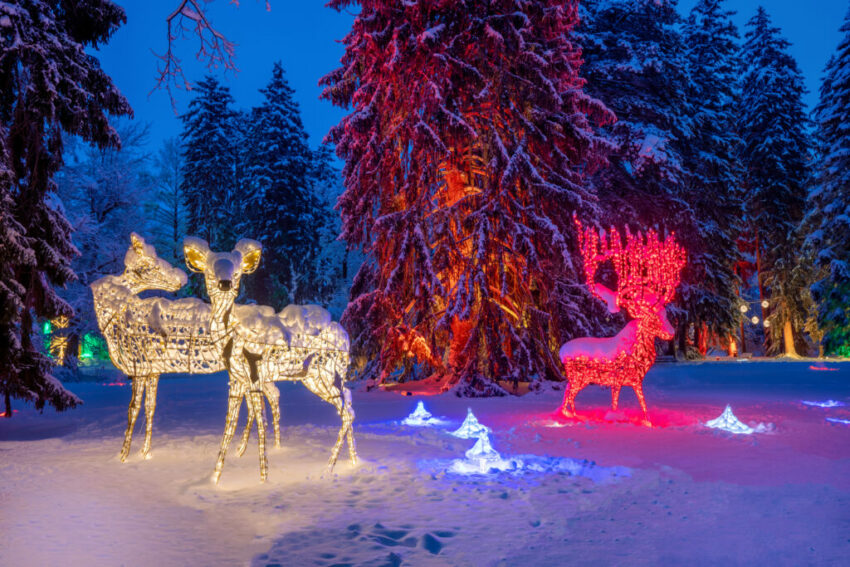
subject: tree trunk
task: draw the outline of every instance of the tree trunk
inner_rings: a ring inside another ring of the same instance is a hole
[[[790,319],[786,319],[783,329],[783,334],[785,349],[785,354],[789,356],[797,357],[798,355],[795,348],[794,341],[793,329],[792,324]]]
[[[4,416],[7,418],[11,418],[12,416],[11,399],[10,394],[7,390],[4,397],[5,399],[5,411]]]

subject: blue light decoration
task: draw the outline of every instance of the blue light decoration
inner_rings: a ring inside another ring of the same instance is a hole
[[[433,417],[431,413],[426,410],[422,401],[419,401],[414,411],[407,417],[400,422],[404,425],[419,427],[426,426],[434,426],[446,424],[447,422],[438,418]]]
[[[827,417],[826,420],[833,423],[836,423],[844,425],[850,425],[850,420],[846,419],[838,418]]]
[[[449,433],[453,436],[466,439],[476,439],[485,434],[485,436],[491,432],[491,429],[481,424],[477,419],[470,408],[468,408],[467,416],[461,426],[456,430]]]
[[[809,406],[824,408],[842,407],[846,405],[846,403],[835,400],[830,399],[825,401],[813,401],[801,400],[802,404]]]
[[[705,425],[710,428],[718,429],[735,434],[753,434],[757,430],[744,424],[733,414],[731,406],[728,404],[722,414],[717,418],[706,422]]]
[[[488,433],[484,432],[478,437],[474,446],[465,453],[465,458],[452,461],[447,471],[458,474],[484,474],[501,471],[514,470],[522,467],[522,461],[517,459],[503,459],[499,453],[492,448]]]

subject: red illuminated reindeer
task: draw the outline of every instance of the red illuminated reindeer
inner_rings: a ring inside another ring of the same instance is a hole
[[[666,316],[665,307],[672,299],[679,281],[679,274],[685,264],[685,252],[671,235],[662,241],[653,229],[646,234],[631,234],[627,229],[624,237],[614,228],[607,234],[584,228],[576,217],[586,280],[593,294],[607,303],[609,311],[615,313],[622,307],[632,319],[616,336],[604,338],[580,338],[564,343],[559,353],[569,384],[561,409],[563,415],[570,415],[569,408],[575,413],[575,397],[588,383],[609,386],[612,390],[612,407],[616,411],[621,387],[632,386],[642,407],[645,423],[650,424],[641,383],[656,358],[654,341],[657,336],[666,340],[672,339],[674,330]],[[599,263],[610,260],[617,276],[617,292],[612,291],[594,280]]]

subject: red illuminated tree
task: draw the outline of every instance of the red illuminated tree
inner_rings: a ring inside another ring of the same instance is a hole
[[[345,191],[338,202],[343,218],[343,236],[351,246],[363,246],[371,258],[358,273],[344,319],[360,355],[377,356],[374,374],[382,379],[400,368],[403,380],[420,367],[428,374],[446,374],[464,395],[502,393],[495,379],[536,379],[561,375],[554,350],[564,337],[590,331],[583,314],[587,296],[571,290],[579,275],[569,253],[576,236],[570,221],[573,212],[591,213],[595,198],[583,185],[579,170],[594,165],[600,140],[591,133],[589,121],[604,122],[612,117],[601,103],[581,93],[580,50],[571,39],[577,20],[577,1],[479,0],[400,2],[393,0],[330,0],[329,5],[339,11],[357,3],[361,9],[346,39],[342,66],[325,77],[323,97],[352,110],[329,134],[345,162]],[[553,326],[550,314],[565,320]]]

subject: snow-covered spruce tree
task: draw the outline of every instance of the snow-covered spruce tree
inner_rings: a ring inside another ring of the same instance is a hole
[[[152,209],[152,225],[150,233],[159,255],[173,264],[179,264],[183,262],[182,240],[187,234],[187,217],[186,200],[183,193],[184,162],[182,145],[178,138],[168,138],[163,143],[154,159],[156,189],[154,201],[150,205]]]
[[[119,136],[110,125],[107,114],[123,115],[132,113],[129,105],[87,49],[104,43],[125,19],[124,10],[107,0],[25,0],[0,4],[0,166],[0,318],[0,390],[4,397],[6,416],[11,416],[11,397],[31,401],[38,410],[47,403],[61,410],[80,402],[51,375],[51,363],[34,342],[34,319],[73,315],[70,306],[58,296],[53,286],[63,286],[75,277],[69,263],[76,252],[71,242],[70,225],[50,201],[55,189],[54,175],[62,165],[63,131],[103,147],[119,145]]]
[[[577,1],[476,0],[404,2],[364,0],[347,38],[341,67],[323,78],[324,97],[353,110],[328,134],[346,164],[343,172],[345,191],[338,201],[343,220],[343,236],[351,246],[363,246],[369,257],[354,280],[351,303],[342,320],[353,335],[355,355],[377,357],[368,370],[381,380],[397,370],[401,381],[417,373],[445,376],[461,396],[505,393],[496,380],[563,378],[554,351],[565,337],[590,332],[579,294],[581,273],[569,250],[574,243],[572,214],[592,216],[595,198],[584,186],[577,169],[593,164],[602,142],[591,131],[588,119],[603,121],[612,118],[603,105],[582,93],[578,70],[582,57],[571,33],[578,20]],[[356,2],[352,0],[332,0],[328,5],[341,11]],[[550,315],[566,311],[572,316],[551,324]]]
[[[53,330],[67,340],[65,366],[75,366],[80,339],[87,333],[98,333],[90,283],[104,275],[120,273],[125,268],[123,263],[132,230],[144,234],[148,220],[145,207],[156,182],[148,171],[149,157],[144,150],[148,140],[149,125],[137,122],[123,121],[116,126],[122,143],[120,149],[113,147],[99,148],[81,144],[76,140],[67,146],[65,153],[66,164],[57,174],[57,195],[62,203],[63,211],[73,230],[72,242],[81,254],[70,265],[78,277],[58,293],[76,312],[65,328]]]
[[[580,37],[584,61],[580,73],[587,79],[586,92],[603,102],[618,117],[616,122],[600,129],[613,145],[608,157],[608,166],[600,168],[591,178],[606,217],[602,226],[627,224],[636,229],[655,226],[662,230],[678,230],[682,226],[695,222],[687,205],[682,199],[685,177],[681,154],[682,141],[689,136],[688,81],[684,46],[678,28],[680,20],[674,0],[586,0],[581,3]]]
[[[736,332],[740,319],[738,291],[740,282],[735,272],[737,240],[742,228],[743,205],[740,187],[741,167],[738,158],[741,141],[736,132],[736,114],[740,90],[740,62],[737,42],[738,32],[730,18],[733,13],[724,9],[722,0],[699,0],[682,26],[691,81],[688,94],[692,121],[691,136],[682,143],[682,154],[688,177],[683,195],[697,220],[695,230],[683,230],[676,235],[688,252],[688,259],[673,311],[677,318],[677,337],[680,349],[685,350],[688,331],[692,324],[698,344],[701,333],[708,332],[721,337],[731,336]]]
[[[246,227],[243,231],[264,244],[263,264],[253,283],[247,282],[248,289],[258,291],[252,296],[273,305],[297,304],[310,297],[312,284],[315,279],[315,263],[318,253],[319,222],[321,217],[320,204],[313,191],[312,177],[313,157],[301,119],[299,106],[294,99],[294,92],[285,78],[280,62],[274,64],[270,82],[261,91],[265,100],[251,113],[251,123],[246,142],[250,149],[246,156],[245,171],[246,195],[241,199]]]
[[[789,42],[782,38],[779,29],[773,26],[765,9],[760,7],[748,23],[742,53],[744,68],[741,99],[738,121],[742,143],[740,156],[744,171],[743,181],[747,231],[755,241],[760,296],[770,303],[764,314],[769,325],[766,332],[768,351],[774,353],[783,351],[789,355],[796,355],[794,336],[805,326],[809,282],[804,263],[798,261],[803,239],[796,230],[804,214],[811,150],[807,118],[802,97],[806,93],[802,76],[793,57],[788,54]]]
[[[190,101],[188,112],[182,116],[183,126],[182,138],[184,163],[182,187],[187,213],[187,229],[189,234],[206,239],[214,248],[227,249],[235,243],[236,236],[234,228],[239,212],[234,203],[234,197],[237,181],[236,174],[238,150],[237,146],[238,132],[235,122],[236,113],[231,107],[233,99],[227,87],[219,83],[215,77],[208,76],[194,86],[195,97]]]
[[[850,355],[850,133],[850,10],[840,30],[844,33],[836,53],[827,65],[815,113],[817,158],[815,164],[814,182],[809,196],[811,233],[808,237],[808,245],[817,251],[816,262],[822,269],[822,277],[810,288],[818,306],[818,322],[824,335],[822,343],[826,354]]]

